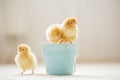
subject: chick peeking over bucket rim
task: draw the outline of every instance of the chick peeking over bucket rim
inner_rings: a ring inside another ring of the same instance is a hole
[[[47,38],[47,40],[51,42],[51,43],[55,43],[59,44],[64,43],[74,43],[72,42],[78,38],[78,29],[76,23],[77,25],[77,20],[76,19],[71,17],[72,18],[68,18],[65,20],[64,21],[61,25],[57,24],[54,24],[49,27],[46,32]]]

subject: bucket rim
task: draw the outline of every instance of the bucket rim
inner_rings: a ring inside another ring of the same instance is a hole
[[[70,44],[64,43],[66,44],[58,44],[46,43],[42,43],[39,45],[44,46],[48,46],[52,45],[57,46],[65,46],[68,45],[66,46],[78,45],[77,43]]]

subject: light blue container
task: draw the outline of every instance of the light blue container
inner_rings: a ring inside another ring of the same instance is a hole
[[[74,73],[75,71],[75,63],[77,55],[78,49],[77,51],[78,47],[77,49],[77,44],[42,44],[41,46],[43,58],[45,63],[47,73],[51,75],[70,75]]]

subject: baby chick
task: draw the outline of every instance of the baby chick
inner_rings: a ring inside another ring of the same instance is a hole
[[[23,70],[21,74],[22,74],[28,69],[32,70],[32,74],[34,74],[34,70],[37,65],[37,60],[35,55],[33,55],[35,54],[31,52],[31,50],[29,46],[25,44],[21,44],[16,48],[18,49],[18,53],[15,58],[15,61],[18,67],[19,67]]]
[[[78,35],[78,31],[77,26],[76,27],[77,22],[75,18],[68,18],[63,22],[64,23],[60,25],[56,24],[53,25],[48,28],[46,32],[47,37],[48,41],[52,42],[53,43],[72,43],[76,38],[77,40]]]

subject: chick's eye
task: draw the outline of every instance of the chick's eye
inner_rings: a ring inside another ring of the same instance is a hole
[[[24,50],[23,48],[22,50]]]
[[[72,24],[74,22],[69,22]]]

